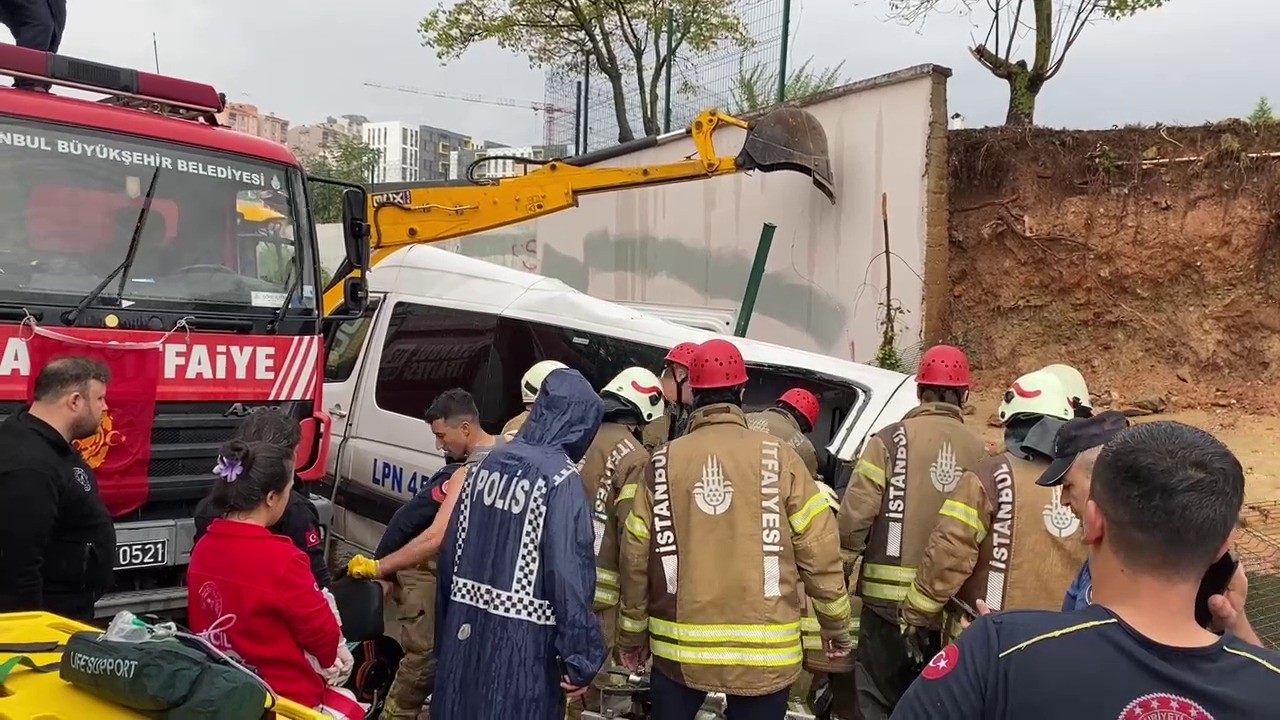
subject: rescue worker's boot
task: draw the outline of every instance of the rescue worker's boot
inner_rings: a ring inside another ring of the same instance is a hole
[[[400,643],[404,653],[399,665],[381,716],[382,720],[418,720],[422,708],[434,685],[436,662],[433,650],[437,579],[434,574],[419,570],[398,572],[397,579],[402,588],[397,614],[400,625]]]

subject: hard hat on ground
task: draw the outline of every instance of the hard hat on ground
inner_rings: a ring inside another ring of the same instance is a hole
[[[838,495],[832,487],[823,481],[816,481],[817,486],[831,509],[838,512],[840,508],[840,501]]]
[[[568,369],[566,364],[554,360],[543,360],[531,366],[522,377],[521,386],[522,399],[526,405],[534,402],[543,383],[552,372],[558,369]]]
[[[967,356],[960,348],[948,345],[937,345],[928,349],[922,356],[916,375],[917,385],[944,387],[967,388],[971,383],[970,368]]]
[[[1052,364],[1043,368],[1044,371],[1051,373],[1058,378],[1073,406],[1078,406],[1092,410],[1090,393],[1083,375],[1076,368],[1063,364]]]
[[[647,424],[663,415],[665,407],[659,378],[650,371],[641,367],[630,367],[623,370],[606,385],[602,392],[611,394],[631,405],[638,411],[642,420]]]
[[[700,390],[737,387],[746,383],[747,375],[744,360],[738,348],[732,343],[726,340],[717,338],[708,341],[699,346],[689,365],[689,382],[691,389]]]
[[[820,413],[820,405],[816,396],[804,388],[792,388],[779,397],[779,402],[784,403],[793,409],[808,421],[810,428],[815,427]]]
[[[673,347],[668,353],[664,359],[666,363],[677,365],[688,368],[699,347],[698,343],[690,342],[683,342]]]
[[[998,411],[998,416],[1002,424],[1007,425],[1009,421],[1020,416],[1043,416],[1056,418],[1066,421],[1075,416],[1063,385],[1054,374],[1043,370],[1038,370],[1019,377],[1006,392]]]

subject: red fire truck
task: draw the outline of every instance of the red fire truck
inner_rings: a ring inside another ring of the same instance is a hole
[[[368,267],[367,196],[359,186],[306,176],[297,158],[282,145],[218,125],[226,99],[208,85],[0,44],[0,73],[74,89],[76,96],[0,87],[0,416],[18,411],[29,401],[32,375],[48,357],[79,352],[112,359],[142,348],[146,369],[114,370],[107,397],[110,409],[94,436],[75,443],[97,476],[100,491],[117,524],[116,589],[98,604],[99,617],[121,610],[156,611],[186,607],[184,573],[193,543],[193,509],[211,488],[218,447],[250,413],[274,407],[300,420],[304,433],[296,464],[303,481],[319,480],[325,471],[329,420],[322,408],[321,276],[315,226],[308,205],[308,181],[340,185],[347,260],[357,267]],[[273,223],[251,222],[238,208],[265,206],[281,217]],[[363,279],[347,284],[348,313],[364,305]]]

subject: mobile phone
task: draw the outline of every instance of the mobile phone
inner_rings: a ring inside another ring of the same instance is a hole
[[[1195,615],[1197,623],[1206,629],[1210,627],[1212,620],[1212,616],[1208,604],[1208,600],[1212,595],[1225,593],[1237,569],[1239,563],[1229,550],[1210,566],[1203,577],[1197,594],[1195,606]]]

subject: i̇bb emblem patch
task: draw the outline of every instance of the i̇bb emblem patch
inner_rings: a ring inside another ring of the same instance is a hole
[[[934,657],[922,671],[921,676],[927,680],[937,680],[943,678],[953,670],[958,663],[959,657],[959,648],[953,644],[946,647],[938,653]]]
[[[1185,698],[1163,693],[1154,693],[1137,698],[1127,706],[1116,720],[1214,720],[1213,716],[1197,703]]]

